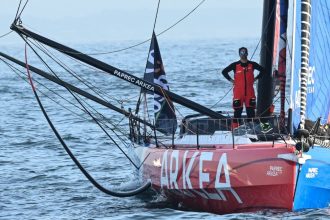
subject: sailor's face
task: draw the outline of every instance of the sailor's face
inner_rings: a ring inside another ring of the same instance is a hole
[[[243,50],[240,50],[239,54],[240,58],[245,59],[246,59],[248,54],[246,50],[245,49],[241,49]]]

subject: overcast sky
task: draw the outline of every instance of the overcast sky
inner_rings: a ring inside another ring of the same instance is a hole
[[[158,0],[30,0],[25,10],[22,15],[23,24],[27,27],[44,35],[62,42],[71,42],[75,41],[84,42],[116,41],[121,40],[142,40],[147,39],[151,36]],[[198,9],[182,22],[169,31],[159,37],[166,39],[199,39],[222,38],[260,38],[263,0],[206,0]],[[160,2],[160,7],[155,32],[158,33],[170,26],[192,10],[202,0],[164,0]],[[9,28],[15,15],[19,0],[1,0],[0,11],[0,35],[9,31]],[[17,34],[13,33],[8,36],[0,39],[0,44],[11,43],[18,41]]]

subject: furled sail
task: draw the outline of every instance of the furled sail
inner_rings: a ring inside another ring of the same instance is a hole
[[[154,105],[155,127],[159,130],[161,130],[169,134],[174,133],[177,127],[177,123],[174,106],[172,101],[163,93],[163,95],[155,94],[150,91],[149,90],[149,94],[154,94]],[[163,89],[169,91],[169,86],[167,81],[158,43],[155,33],[153,32],[150,46],[149,53],[144,80],[151,82],[158,85]]]
[[[287,24],[288,4],[288,0],[277,0],[276,3],[275,29],[274,34],[274,38],[273,61],[273,65],[275,69],[273,73],[274,83],[274,90],[276,95],[280,91],[280,98],[281,102],[280,109],[280,121],[282,128],[285,124],[285,96],[286,74],[286,57],[287,35]]]
[[[310,38],[310,44],[309,63],[307,83],[306,112],[305,118],[314,121],[321,116],[321,123],[330,123],[330,65],[327,54],[329,53],[330,49],[329,38],[330,40],[330,33],[329,29],[330,25],[330,1],[311,1],[312,9],[311,15]],[[293,70],[291,84],[292,88],[291,93],[292,101],[291,99],[293,114],[293,129],[297,129],[300,122],[300,107],[301,103],[300,98],[300,93],[301,81],[300,76],[301,44],[300,40],[301,36],[301,26],[300,22],[296,23],[294,42],[295,46],[294,45]],[[301,18],[301,0],[297,0],[296,9],[296,20],[299,21]]]
[[[281,105],[280,110],[281,120],[281,124],[284,125],[285,115],[285,95],[286,75],[286,56],[287,36],[287,24],[288,4],[288,0],[279,0],[280,2],[280,36],[279,47],[278,68],[278,75],[280,82],[280,89]]]

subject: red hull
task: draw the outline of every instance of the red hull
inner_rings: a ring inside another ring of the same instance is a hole
[[[237,150],[226,146],[196,150],[195,148],[179,147],[174,149],[154,148],[143,148],[144,152],[141,158],[147,158],[144,163],[143,168],[144,179],[151,179],[153,188],[158,191],[164,193],[169,199],[180,203],[184,206],[191,209],[216,213],[228,213],[266,209],[264,208],[292,210],[292,204],[294,191],[295,163],[279,158],[280,154],[291,154],[294,148],[289,148],[282,144],[278,144],[272,147],[272,144],[265,143],[264,145],[237,146]]]

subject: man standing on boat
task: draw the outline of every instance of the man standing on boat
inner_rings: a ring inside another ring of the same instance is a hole
[[[222,73],[226,79],[234,84],[233,91],[233,98],[234,118],[232,128],[235,128],[239,126],[239,122],[238,120],[241,116],[243,109],[243,104],[245,104],[248,121],[255,117],[256,98],[253,85],[255,81],[262,77],[264,72],[264,68],[255,62],[250,61],[247,59],[248,51],[246,47],[240,47],[239,52],[240,60],[232,63],[223,70]],[[234,71],[234,79],[231,78],[228,73],[231,71]],[[259,71],[258,77],[254,77],[254,71],[255,69]]]

